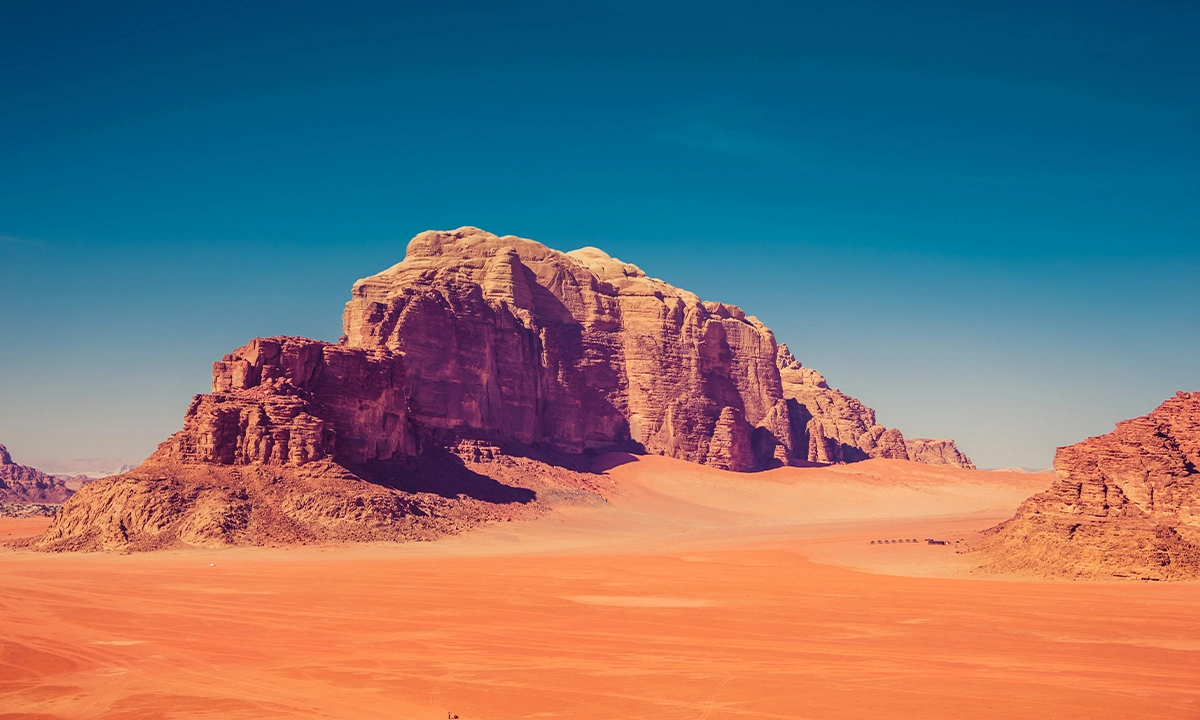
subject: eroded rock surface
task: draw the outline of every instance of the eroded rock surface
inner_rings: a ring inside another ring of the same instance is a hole
[[[213,367],[212,394],[196,396],[185,414],[184,427],[155,454],[161,459],[200,463],[294,465],[334,458],[351,463],[413,455],[416,448],[412,429],[407,422],[403,358],[385,349],[361,350],[293,336],[258,339],[226,356]]]
[[[1015,517],[988,531],[976,548],[984,557],[984,571],[1030,573],[1044,576],[1087,579],[1126,578],[1169,580],[1200,577],[1200,412],[1200,393],[1180,393],[1147,415],[1119,423],[1113,432],[1057,450],[1054,464],[1057,478],[1050,489],[1023,502]]]
[[[4,445],[0,445],[0,504],[27,504],[50,505],[64,502],[74,492],[66,486],[69,479],[48,475],[34,468],[14,463],[9,452]]]
[[[654,453],[734,471],[747,471],[787,463],[840,463],[872,458],[909,459],[901,432],[876,424],[874,411],[826,384],[822,375],[800,365],[765,325],[735,306],[702,300],[590,247],[564,254],[533,241],[465,227],[450,232],[424,232],[409,242],[404,262],[355,283],[343,316],[344,336],[337,345],[293,336],[256,339],[214,363],[212,393],[194,397],[181,429],[136,470],[94,484],[69,503],[37,546],[44,549],[144,549],[182,545],[429,537],[459,527],[436,518],[458,518],[468,525],[540,505],[543,498],[569,498],[585,484],[587,455],[612,450]],[[499,482],[480,500],[453,488]],[[508,491],[529,488],[529,478],[542,478],[535,497]],[[426,497],[424,476],[442,478],[434,495]]]
[[[911,438],[906,440],[906,447],[910,459],[930,465],[952,466],[967,469],[976,469],[974,463],[964,454],[957,447],[953,440],[930,438]]]
[[[797,458],[816,463],[855,462],[869,458],[910,459],[905,440],[900,431],[877,424],[874,411],[856,399],[830,387],[819,372],[802,366],[791,353],[786,345],[780,345],[777,354],[777,362],[784,394],[788,401],[789,415],[798,450]]]
[[[776,344],[772,331],[736,307],[703,301],[591,247],[565,254],[517,237],[498,237],[471,227],[454,231],[421,233],[409,245],[405,261],[389,270],[356,283],[344,316],[347,346],[387,350],[404,354],[411,418],[425,436],[444,434],[532,444],[545,443],[565,453],[612,449],[636,449],[743,471],[774,460],[782,463],[793,454],[793,438],[775,360]],[[748,444],[757,455],[744,453]]]
[[[556,505],[601,503],[608,490],[603,477],[520,457],[496,456],[472,460],[446,451],[413,458],[348,466],[322,459],[298,465],[254,463],[242,465],[176,462],[157,453],[132,472],[88,483],[62,507],[44,535],[26,544],[43,551],[144,551],[192,547],[221,547],[239,545],[282,545],[336,542],[433,540],[487,523],[537,517]]]

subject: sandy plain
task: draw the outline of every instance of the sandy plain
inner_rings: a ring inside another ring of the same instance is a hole
[[[1050,476],[976,472],[884,460],[824,469],[785,468],[756,474],[727,473],[662,458],[606,457],[609,504],[562,508],[539,520],[498,525],[436,543],[181,551],[135,555],[46,555],[0,548],[0,718],[444,718],[754,718],[1200,718],[1200,586],[1196,584],[1043,582],[973,576],[971,555],[923,543],[870,544],[872,540],[959,539],[1009,516],[1021,500],[1049,484]],[[0,542],[39,532],[45,520],[0,520]]]

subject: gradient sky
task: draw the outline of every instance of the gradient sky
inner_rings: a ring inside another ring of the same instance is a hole
[[[910,436],[952,437],[981,466],[1049,467],[1055,447],[1109,431],[1118,420],[1146,413],[1178,389],[1200,390],[1200,6],[1190,2],[1037,2],[529,3],[56,3],[0,2],[0,402],[0,437],[18,461],[49,457],[144,456],[179,426],[191,395],[208,389],[211,362],[256,335],[295,334],[336,341],[351,282],[401,261],[407,240],[421,230],[466,225],[536,239],[560,250],[592,244],[707,299],[736,303],[768,324],[799,358]]]

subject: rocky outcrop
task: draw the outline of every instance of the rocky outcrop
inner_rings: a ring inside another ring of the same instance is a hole
[[[1169,580],[1200,577],[1200,404],[1200,393],[1179,393],[1147,415],[1119,423],[1114,431],[1058,450],[1054,462],[1057,479],[1048,491],[1029,498],[1011,519],[986,532],[974,549],[982,555],[982,569],[989,572],[1029,573],[1044,576],[1085,579],[1126,578]]]
[[[528,240],[467,227],[448,232],[424,232],[409,242],[404,262],[355,283],[343,316],[344,336],[337,345],[293,336],[256,339],[213,365],[212,393],[194,397],[181,429],[136,470],[95,484],[67,505],[38,547],[46,549],[102,549],[277,541],[285,526],[314,541],[354,538],[401,538],[448,531],[433,517],[491,517],[451,492],[448,504],[418,498],[421,472],[447,478],[444,489],[505,473],[509,462],[534,463],[501,484],[522,489],[525,476],[544,478],[543,491],[560,498],[584,481],[572,474],[588,454],[613,450],[655,453],[738,472],[793,462],[840,463],[870,458],[909,458],[901,433],[876,424],[874,412],[795,361],[765,325],[735,306],[705,301],[590,247],[564,254]],[[323,497],[316,516],[297,516],[293,508]],[[352,504],[357,531],[337,521]],[[484,502],[508,506],[517,501],[503,492]]]
[[[797,458],[816,463],[855,462],[870,458],[910,459],[905,439],[900,431],[877,424],[874,411],[856,399],[828,386],[826,380],[819,372],[802,366],[791,353],[786,345],[780,345],[776,356],[784,395],[787,399],[792,430],[798,448],[806,448],[806,454]]]
[[[0,444],[0,504],[27,504],[50,505],[64,502],[73,492],[67,485],[68,478],[60,478],[46,474],[34,468],[14,463],[9,452],[4,446]]]
[[[802,367],[766,326],[736,307],[697,298],[591,247],[564,254],[529,240],[464,227],[453,232],[423,232],[410,242],[404,262],[355,284],[344,314],[345,337],[338,346],[300,338],[257,339],[214,365],[213,394],[196,397],[166,455],[177,461],[228,464],[298,465],[324,459],[350,463],[412,456],[425,447],[447,447],[464,440],[528,447],[543,446],[567,454],[612,450],[644,451],[740,471],[795,461],[839,464],[870,458],[909,459],[901,432],[878,425],[871,408],[829,386],[818,372]]]
[[[409,245],[404,263],[356,283],[344,316],[347,346],[387,350],[404,355],[411,419],[424,437],[454,436],[547,445],[568,453],[612,449],[634,449],[743,470],[792,456],[794,440],[775,362],[776,342],[769,329],[736,307],[704,301],[591,247],[564,254],[532,241],[465,228],[454,231],[421,233]],[[747,441],[757,454],[751,459],[743,455]]]
[[[910,438],[905,441],[909,459],[929,465],[942,466],[950,466],[973,470],[977,468],[970,459],[958,449],[953,440],[929,438]]]
[[[41,551],[144,551],[193,547],[264,546],[337,542],[433,540],[487,523],[536,517],[555,505],[604,503],[604,478],[526,458],[493,455],[473,458],[446,451],[392,461],[368,463],[352,468],[325,459],[298,464],[255,463],[236,465],[174,461],[158,453],[133,471],[87,484],[59,510],[47,532],[25,544]]]
[[[384,460],[415,454],[415,438],[407,420],[403,359],[385,349],[367,350],[348,348],[303,338],[276,337],[256,340],[226,356],[213,367],[212,394],[196,396],[185,414],[184,428],[158,450],[157,459],[189,463],[294,465],[335,458],[344,463]]]

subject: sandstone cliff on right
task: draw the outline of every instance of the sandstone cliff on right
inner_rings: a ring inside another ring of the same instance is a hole
[[[1200,392],[1179,393],[1145,416],[1120,422],[1113,432],[1058,449],[1054,464],[1057,478],[1049,490],[1025,500],[1013,518],[985,532],[972,549],[985,557],[980,570],[993,573],[1029,574],[1045,577],[1088,580],[1123,578],[1149,580],[1200,579],[1200,403]]]

